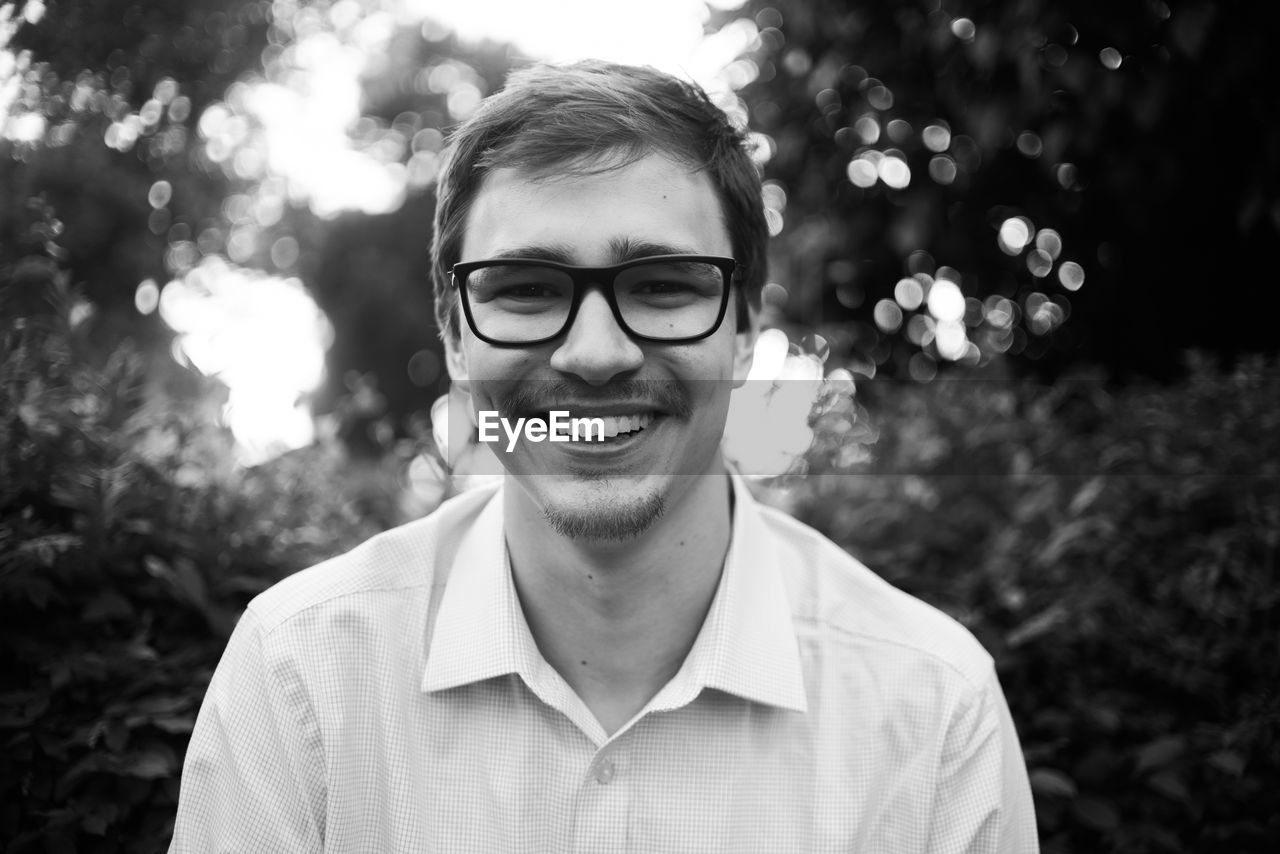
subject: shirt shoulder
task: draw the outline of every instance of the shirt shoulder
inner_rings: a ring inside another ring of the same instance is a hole
[[[494,494],[493,488],[479,488],[451,498],[427,516],[379,534],[351,550],[285,578],[253,599],[248,606],[266,635],[306,613],[344,603],[356,604],[377,595],[417,589],[428,593],[442,581],[440,569],[447,566],[461,539]]]
[[[993,659],[966,627],[937,608],[894,587],[824,535],[778,509],[761,505],[761,518],[776,544],[779,565],[786,585],[798,638],[819,638],[826,647],[845,647],[864,657],[874,655],[950,671],[976,689],[987,683],[993,671]]]

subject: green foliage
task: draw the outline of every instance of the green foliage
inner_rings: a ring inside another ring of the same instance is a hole
[[[92,344],[94,320],[51,252],[56,224],[37,206],[21,258],[0,254],[0,627],[0,835],[12,850],[159,851],[167,845],[177,794],[181,761],[208,678],[247,599],[287,574],[345,549],[398,520],[390,470],[355,470],[331,442],[249,471],[236,464],[232,437],[217,424],[213,384],[202,385],[203,406],[172,397],[175,380],[160,363],[148,365],[126,341],[100,354]]]
[[[1253,360],[1226,376],[1202,361],[1192,361],[1189,381],[1172,386],[1111,389],[1090,378],[1061,380],[1049,388],[992,376],[915,384],[864,383],[857,389],[861,410],[829,413],[821,419],[809,471],[778,494],[795,514],[818,527],[892,582],[949,612],[969,626],[995,657],[1028,760],[1045,852],[1265,851],[1280,833],[1272,799],[1280,786],[1280,656],[1280,577],[1276,558],[1280,539],[1280,365]]]

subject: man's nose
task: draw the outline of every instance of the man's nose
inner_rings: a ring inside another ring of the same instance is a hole
[[[596,289],[591,289],[584,295],[572,325],[552,354],[550,364],[552,368],[563,373],[572,374],[592,385],[603,385],[619,375],[638,369],[643,362],[644,353],[637,343],[620,327],[604,295]]]

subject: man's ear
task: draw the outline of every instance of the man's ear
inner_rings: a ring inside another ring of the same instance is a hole
[[[739,329],[735,335],[734,342],[734,366],[733,375],[735,389],[744,385],[753,363],[753,359],[756,342],[758,338],[760,321],[759,310],[747,304],[747,322],[744,328]]]
[[[446,367],[450,378],[454,385],[463,392],[470,393],[469,378],[466,355],[463,351],[460,333],[450,333],[445,336],[444,342]]]

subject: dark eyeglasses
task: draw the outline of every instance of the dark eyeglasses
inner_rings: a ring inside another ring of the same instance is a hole
[[[727,257],[690,255],[650,256],[607,267],[581,267],[534,259],[506,259],[456,263],[451,269],[451,284],[460,292],[463,312],[477,338],[494,346],[531,346],[558,338],[571,326],[587,289],[599,286],[621,328],[636,340],[666,343],[687,343],[707,338],[719,328],[726,311],[736,261]]]

